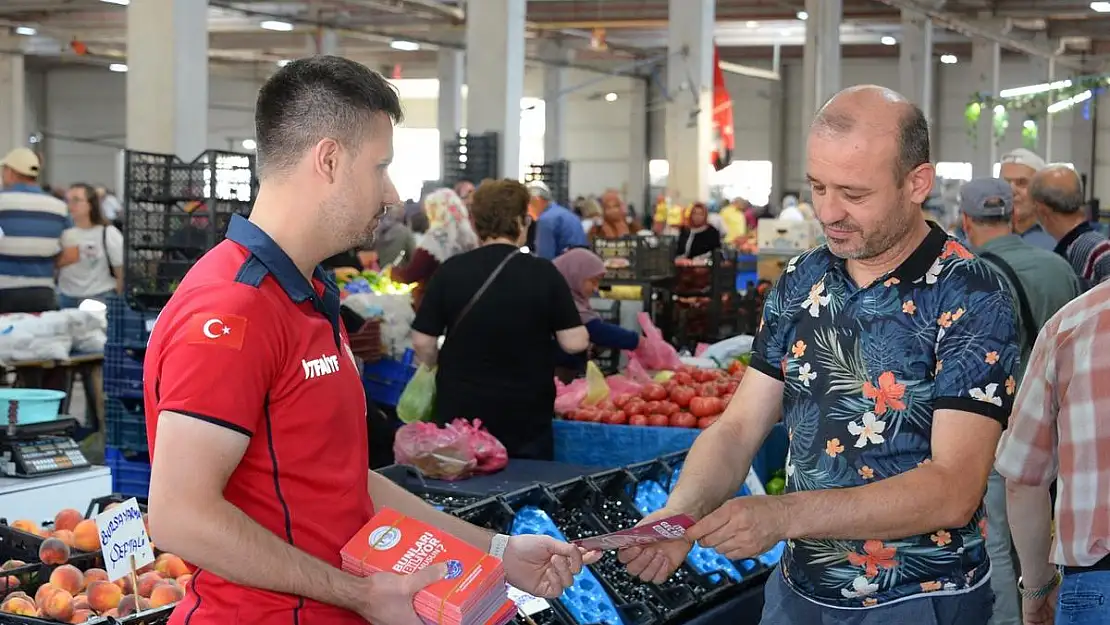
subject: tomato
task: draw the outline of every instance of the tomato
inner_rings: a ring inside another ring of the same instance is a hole
[[[719,415],[713,415],[715,416],[705,417],[697,419],[697,427],[700,429],[706,429],[713,425],[719,418]]]
[[[693,377],[688,373],[683,371],[676,373],[672,380],[676,382],[679,386],[691,386],[694,382]]]
[[[691,401],[689,409],[690,413],[699,418],[707,417],[722,412],[721,407],[721,402],[720,398],[714,397],[696,397]]]
[[[630,426],[648,426],[649,420],[647,416],[640,414],[629,415],[628,421]]]
[[[680,386],[671,391],[670,396],[670,401],[674,402],[676,405],[682,408],[689,406],[690,401],[696,394],[695,390],[688,386]]]
[[[667,398],[668,393],[662,385],[655,383],[645,385],[641,390],[640,396],[647,401],[659,401]]]
[[[600,413],[596,408],[584,407],[586,408],[581,408],[576,412],[575,419],[576,421],[589,422],[599,422],[600,418]]]
[[[613,406],[618,409],[623,409],[630,400],[634,398],[634,395],[627,393],[623,393],[613,397],[612,402]]]
[[[726,389],[723,394],[734,394],[739,386],[739,381],[735,380],[729,380],[726,385]]]
[[[649,415],[658,414],[662,414],[660,409],[662,402],[658,401],[650,401],[646,403],[644,413]]]
[[[715,383],[709,382],[700,385],[697,390],[697,395],[700,397],[716,397],[720,395],[720,391]]]
[[[594,407],[601,412],[610,412],[614,410],[614,406],[612,402],[608,400],[603,400]]]
[[[669,421],[669,425],[672,427],[689,428],[697,427],[698,419],[691,414],[686,412],[679,412],[670,416]]]
[[[663,414],[669,416],[679,412],[680,408],[677,404],[671,401],[664,401],[660,402],[660,406],[658,412],[659,414]]]
[[[711,371],[706,370],[702,369],[698,369],[696,374],[693,376],[696,382],[703,383],[710,382],[715,380],[715,374]]]
[[[641,415],[645,413],[646,402],[642,399],[638,398],[633,398],[627,402],[624,408],[625,413],[631,417],[633,415]]]
[[[667,416],[658,414],[653,414],[648,417],[648,425],[655,427],[669,427],[669,419]]]
[[[617,411],[609,412],[602,415],[601,419],[601,423],[615,425],[622,425],[627,424],[628,418],[624,412],[619,410]]]
[[[731,401],[733,397],[733,393],[727,393],[723,395],[720,398],[723,404],[723,405],[727,407]]]

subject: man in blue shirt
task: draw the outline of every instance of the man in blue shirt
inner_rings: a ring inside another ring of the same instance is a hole
[[[1014,232],[1030,245],[1052,252],[1056,245],[1056,240],[1048,234],[1039,222],[1034,203],[1029,192],[1033,177],[1047,166],[1042,158],[1028,149],[1018,148],[1002,156],[1000,163],[999,177],[1011,186],[1013,198]]]
[[[549,188],[542,182],[537,181],[527,184],[531,197],[530,212],[537,216],[535,244],[535,255],[552,261],[569,248],[587,246],[588,242],[581,219],[569,210],[554,201]]]
[[[26,148],[17,148],[9,153],[0,163],[0,178],[4,186],[0,194],[0,227],[6,235],[0,239],[0,313],[28,312],[34,313],[57,309],[57,300],[54,286],[54,276],[57,256],[62,253],[61,236],[67,226],[68,208],[64,202],[45,192],[38,184],[41,164],[34,152]]]

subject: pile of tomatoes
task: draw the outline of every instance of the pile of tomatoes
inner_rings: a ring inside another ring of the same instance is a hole
[[[614,396],[593,406],[585,405],[564,416],[569,420],[620,425],[691,428],[706,429],[715,422],[728,404],[739,383],[744,371],[738,368],[732,371],[699,369],[692,367],[682,367],[666,382],[646,384],[636,395],[627,393]]]

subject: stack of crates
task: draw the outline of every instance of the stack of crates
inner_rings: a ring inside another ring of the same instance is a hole
[[[570,207],[570,163],[566,160],[559,160],[542,164],[531,164],[525,176],[525,182],[539,181],[544,183],[550,191],[555,202],[565,207]]]
[[[476,185],[487,179],[497,179],[501,177],[499,165],[499,135],[495,131],[476,135],[463,132],[457,135],[453,141],[445,142],[442,164],[443,172],[443,183],[447,186],[452,186],[462,181],[468,181]]]
[[[104,350],[103,378],[104,382],[106,441],[105,459],[112,472],[113,492],[139,497],[147,497],[150,471],[143,397],[143,360],[147,343],[157,317],[157,312],[138,310],[121,297],[114,297],[108,301],[108,335]]]

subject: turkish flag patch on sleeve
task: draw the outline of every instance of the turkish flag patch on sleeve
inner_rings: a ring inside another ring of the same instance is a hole
[[[186,328],[187,343],[218,346],[236,350],[242,350],[248,322],[247,318],[239,315],[222,313],[203,313],[196,313],[190,318]]]

